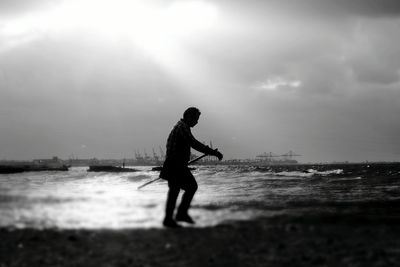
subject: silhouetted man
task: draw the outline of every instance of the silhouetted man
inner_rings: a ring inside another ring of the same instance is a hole
[[[196,180],[188,168],[188,163],[190,159],[190,149],[192,148],[205,154],[217,156],[220,161],[224,156],[218,151],[214,150],[198,141],[193,137],[190,128],[195,126],[198,122],[201,113],[196,107],[190,107],[184,112],[183,117],[174,127],[168,137],[167,144],[166,158],[161,172],[160,177],[168,181],[169,190],[168,192],[165,217],[162,224],[166,227],[181,227],[176,221],[179,221],[194,224],[193,220],[188,213],[192,199],[198,187]],[[173,217],[177,199],[181,188],[185,191],[178,209],[175,219]]]

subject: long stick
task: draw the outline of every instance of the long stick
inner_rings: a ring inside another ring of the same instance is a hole
[[[137,188],[139,190],[144,187],[154,182],[159,180],[160,179],[162,178],[160,177],[157,178],[145,183],[145,184],[142,185]],[[207,154],[203,154],[203,155],[196,158],[188,162],[188,165],[193,163],[201,159],[206,156],[207,156]]]
[[[160,177],[157,178],[145,183],[145,184],[142,185],[137,188],[139,190],[144,187],[162,178]]]
[[[204,154],[188,162],[188,165],[193,163],[205,157],[206,156],[208,155],[206,154]]]

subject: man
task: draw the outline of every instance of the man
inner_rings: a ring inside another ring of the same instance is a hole
[[[194,195],[197,190],[198,186],[196,181],[188,167],[188,163],[190,159],[190,149],[192,148],[202,153],[216,156],[220,161],[224,157],[219,151],[214,150],[198,141],[193,137],[190,128],[195,126],[198,122],[201,113],[196,107],[190,107],[184,112],[183,117],[174,127],[169,135],[167,142],[167,148],[166,157],[160,177],[168,181],[169,188],[166,205],[166,211],[163,223],[164,227],[181,227],[176,221],[179,221],[194,224],[193,220],[188,213],[189,208]],[[185,190],[175,218],[173,217],[177,198],[181,189]]]

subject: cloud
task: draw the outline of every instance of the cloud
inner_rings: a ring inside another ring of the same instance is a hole
[[[363,62],[358,62],[353,65],[354,76],[357,80],[363,83],[372,84],[391,85],[399,82],[400,80],[399,70],[392,69],[388,67],[378,63],[374,64],[368,64],[370,63],[363,64]]]
[[[4,153],[11,152],[19,146],[21,155],[34,142],[40,150],[46,148],[47,140],[41,136],[52,136],[55,145],[63,142],[64,147],[86,145],[86,149],[97,156],[106,155],[103,144],[110,143],[117,152],[132,150],[127,144],[149,148],[155,143],[163,145],[169,129],[189,103],[204,109],[204,120],[198,130],[199,136],[219,136],[221,140],[233,136],[232,141],[226,142],[226,149],[231,151],[233,157],[242,157],[244,152],[255,156],[261,147],[273,151],[294,150],[315,160],[334,151],[333,160],[352,152],[365,160],[364,151],[372,144],[377,149],[389,151],[396,146],[399,129],[397,122],[399,92],[398,87],[400,63],[400,36],[397,1],[342,1],[304,0],[226,1],[216,0],[220,14],[219,23],[206,35],[201,34],[182,43],[177,57],[171,55],[171,65],[177,66],[180,57],[185,58],[185,71],[174,76],[141,50],[124,41],[104,40],[85,31],[81,34],[56,30],[42,34],[38,30],[30,31],[25,35],[7,35],[0,43],[12,45],[19,42],[24,44],[0,54],[0,109],[6,125],[6,139],[1,138],[2,145],[10,144]],[[6,14],[18,20],[16,15],[24,13],[24,17],[45,12],[45,7],[50,1],[14,1],[0,1],[0,30]],[[36,151],[31,149],[31,155],[36,156]],[[30,29],[34,23],[26,23]],[[23,136],[16,139],[16,133]],[[115,136],[111,143],[109,136]]]
[[[284,89],[289,89],[301,87],[302,83],[300,80],[289,80],[279,76],[275,76],[267,79],[265,81],[256,83],[252,88],[256,90],[269,91],[274,91]]]
[[[400,2],[397,0],[381,0],[377,1],[373,0],[354,0],[350,1],[346,0],[339,0],[321,1],[313,0],[314,4],[325,2],[327,2],[325,8],[335,8],[339,11],[345,13],[356,14],[371,17],[400,16]]]
[[[304,0],[300,1],[296,0],[266,0],[262,1],[254,0],[245,1],[219,0],[214,2],[231,12],[234,8],[244,15],[248,12],[254,14],[261,14],[273,9],[274,12],[281,10],[281,12],[294,12],[298,14],[312,14],[316,15],[321,14],[327,15],[331,14],[335,16],[340,15],[358,15],[370,17],[396,16],[400,16],[400,2],[397,0],[336,0]],[[63,2],[62,0],[2,0],[0,3],[0,16],[21,14],[46,7],[50,5],[57,5]],[[159,3],[164,3],[164,1],[160,0]]]
[[[59,1],[40,0],[38,1],[24,1],[20,0],[12,1],[5,0],[7,1],[0,1],[0,52],[4,52],[20,45],[29,43],[44,35],[45,29],[50,28],[53,22],[50,20],[48,11]]]
[[[260,1],[254,0],[252,1],[236,1],[235,6],[243,9],[244,14],[250,9],[254,9],[252,13],[261,14],[271,9],[275,12],[292,13],[307,15],[318,16],[322,15],[327,17],[332,16],[334,17],[339,16],[353,16],[353,15],[369,17],[387,17],[400,16],[400,2],[397,0],[350,0],[304,0],[300,1],[294,0],[270,0]],[[225,3],[233,1],[222,0],[221,3]]]
[[[16,16],[20,15],[34,11],[41,10],[41,9],[61,3],[61,0],[34,0],[36,1],[28,0],[1,0],[0,3],[0,18],[3,17]]]
[[[365,20],[359,23],[359,25],[352,41],[348,43],[345,51],[347,64],[351,69],[356,80],[364,84],[375,84],[388,85],[400,82],[400,47],[394,44],[400,43],[400,34],[399,19],[394,20],[384,19],[385,20],[375,21]]]

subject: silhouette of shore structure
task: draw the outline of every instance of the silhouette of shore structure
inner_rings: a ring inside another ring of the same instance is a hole
[[[125,172],[134,172],[138,171],[137,169],[122,167],[106,165],[107,166],[89,166],[88,172]]]
[[[135,158],[113,159],[99,159],[95,158],[83,159],[72,157],[66,160],[61,159],[55,156],[50,159],[37,159],[30,161],[4,160],[0,161],[0,174],[45,171],[67,171],[72,167],[89,167],[86,171],[93,172],[134,172],[139,170],[130,167],[137,166],[149,166],[152,171],[159,171],[163,163],[165,155],[160,147],[160,155],[156,154],[153,148],[153,156],[151,157],[144,151],[143,155],[135,151]],[[318,163],[300,163],[293,158],[302,156],[294,152],[290,151],[281,155],[270,152],[260,154],[252,159],[233,159],[218,161],[209,156],[195,163],[198,165],[223,165],[252,166],[261,171],[266,171],[274,173],[285,172],[302,172],[307,173],[310,169],[320,171],[328,171],[334,169],[342,169],[347,170],[353,168],[358,168],[362,165],[369,174],[374,173],[373,169],[380,168],[395,168],[397,171],[398,162],[362,162],[358,163],[344,162]],[[192,154],[191,159],[198,157],[198,155]]]
[[[134,157],[130,158],[116,159],[80,158],[76,158],[72,154],[68,160],[63,160],[55,156],[50,159],[36,159],[32,161],[22,161],[6,160],[0,161],[0,174],[27,172],[38,171],[68,171],[70,167],[89,167],[88,172],[133,172],[138,170],[124,166],[152,166],[154,171],[159,171],[164,162],[165,154],[160,145],[158,154],[153,147],[151,157],[144,148],[141,154],[137,149],[134,153]],[[271,152],[258,155],[255,159],[234,159],[219,161],[214,157],[207,156],[195,163],[199,165],[251,165],[262,166],[295,164],[299,163],[293,157],[301,156],[289,150],[288,153],[280,155],[275,154]],[[192,153],[191,160],[199,156]],[[208,145],[213,148],[211,140]]]
[[[0,174],[15,173],[27,172],[48,171],[68,171],[70,166],[62,160],[57,157],[53,157],[52,159],[36,159],[32,161],[0,161]]]

